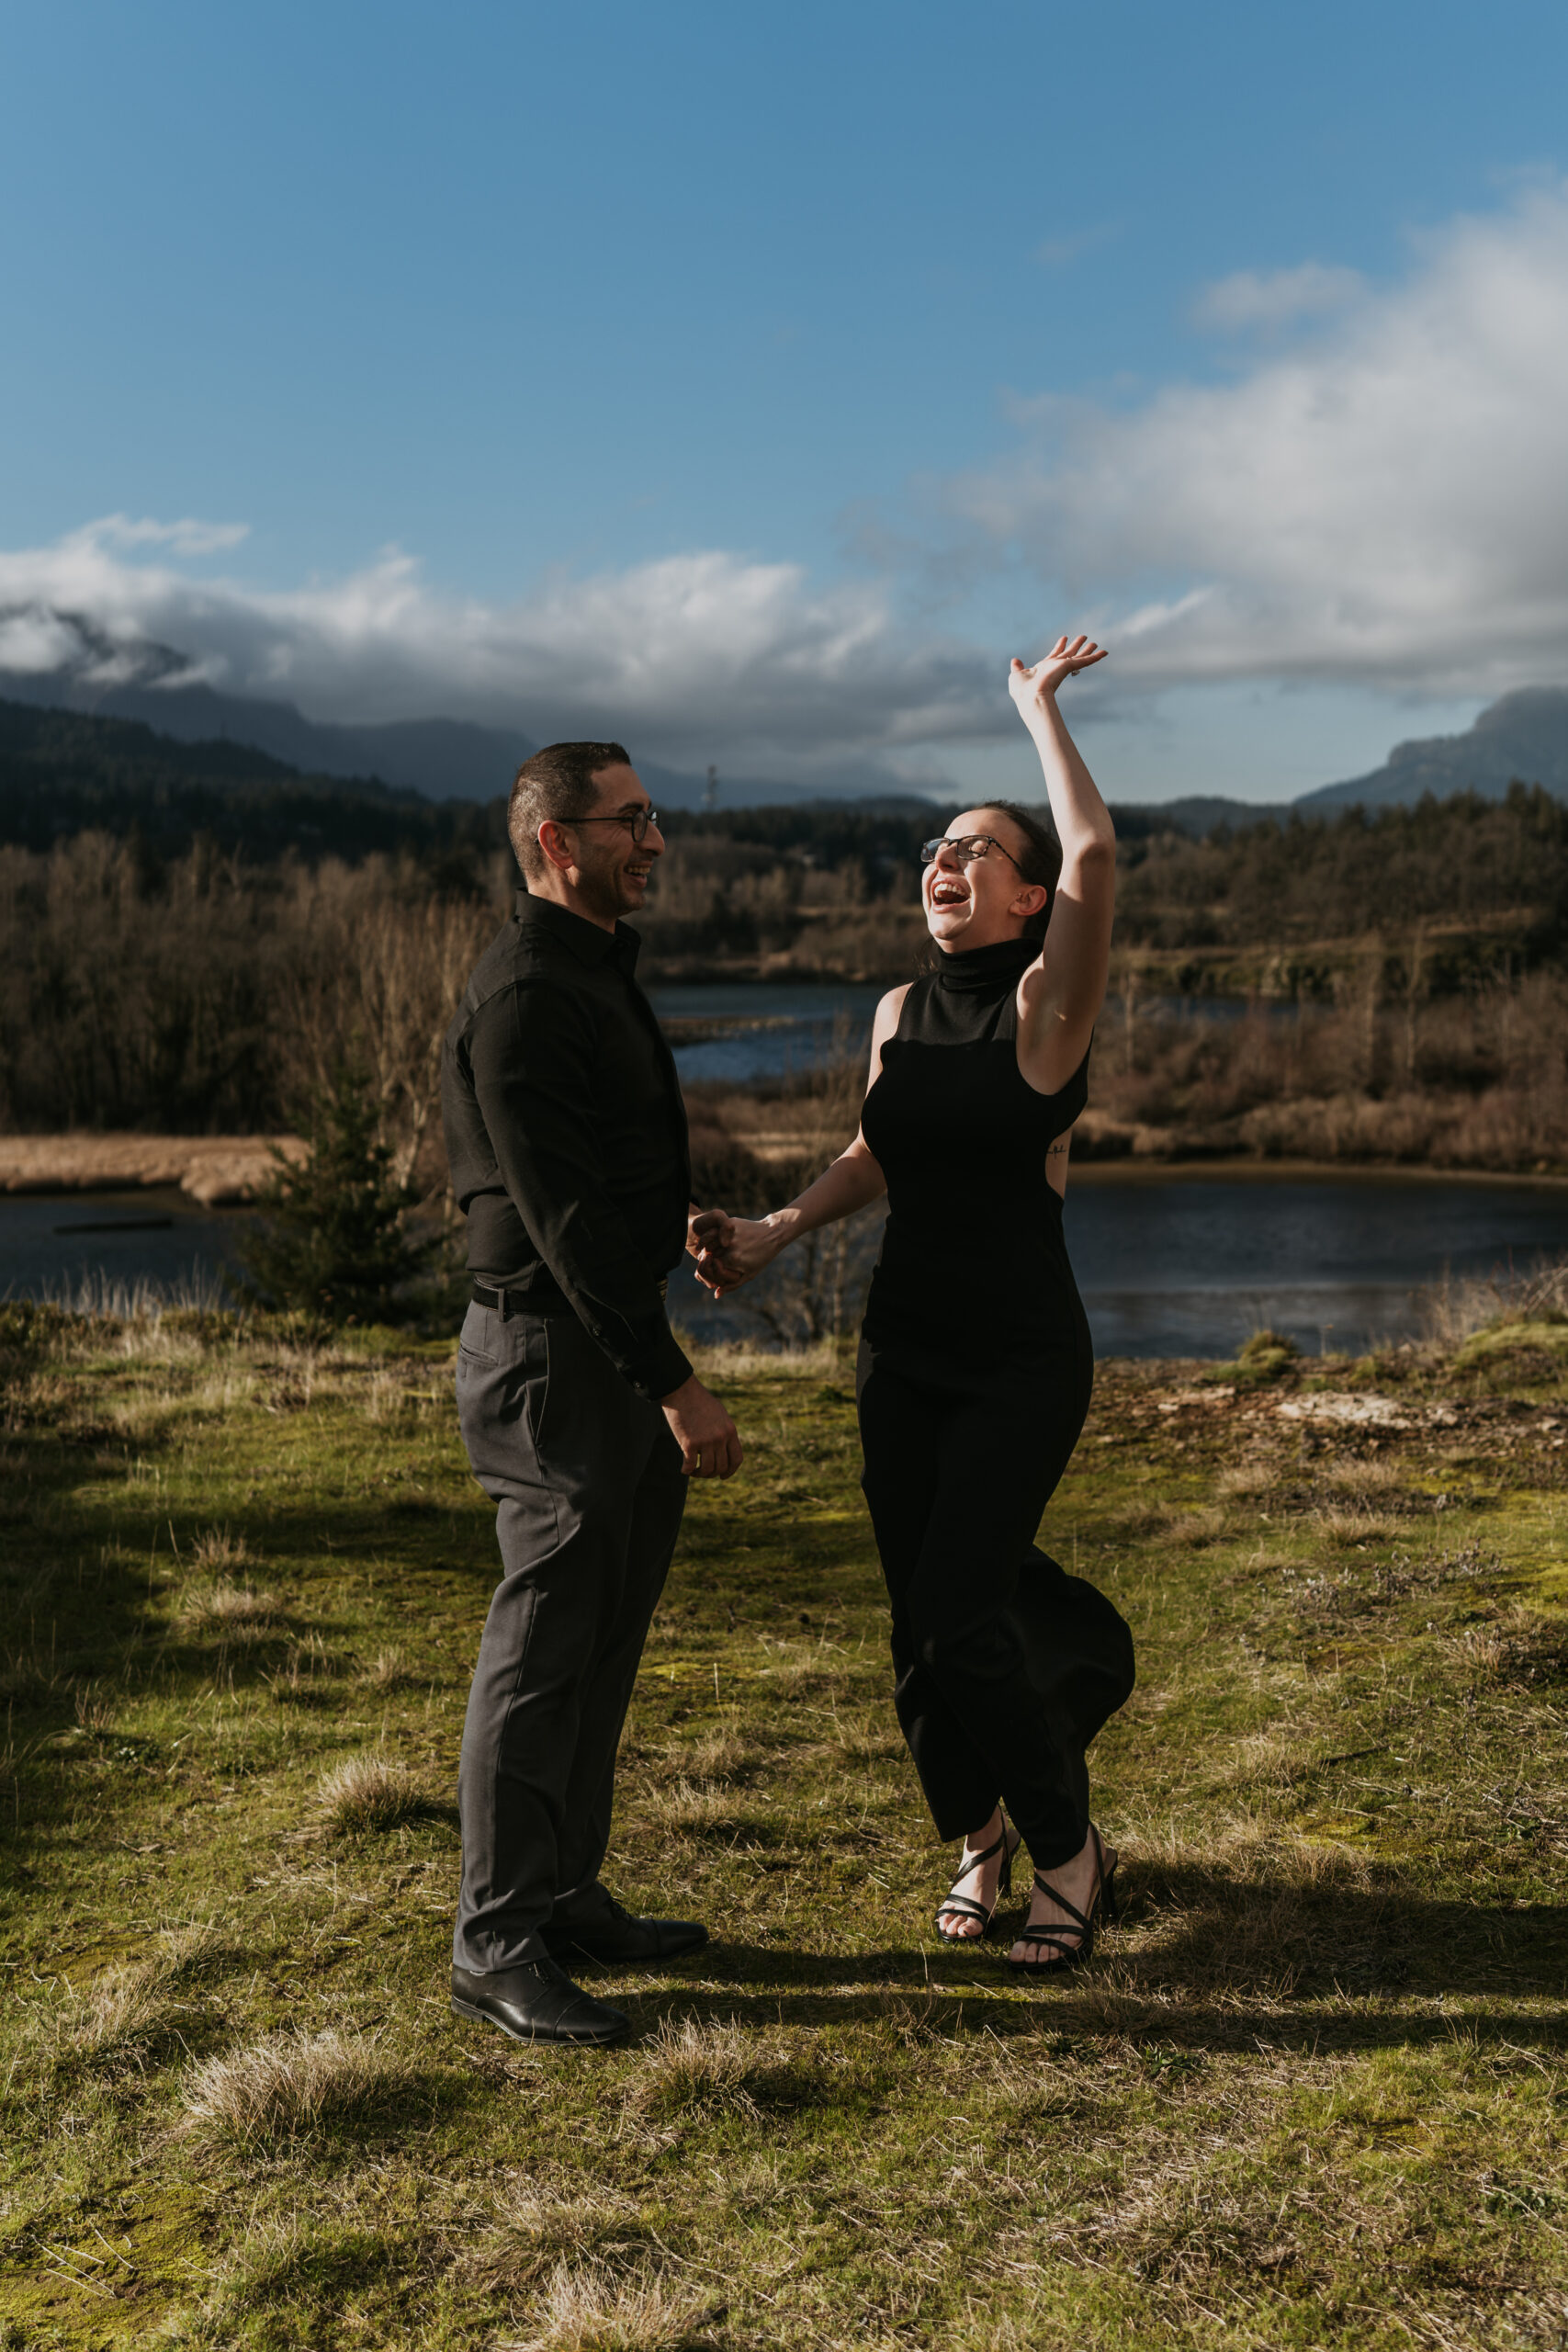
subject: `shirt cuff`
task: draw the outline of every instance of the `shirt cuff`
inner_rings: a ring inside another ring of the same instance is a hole
[[[651,1401],[660,1402],[684,1385],[694,1372],[691,1364],[667,1324],[660,1338],[647,1351],[640,1351],[636,1363],[628,1367],[627,1375],[633,1387]]]

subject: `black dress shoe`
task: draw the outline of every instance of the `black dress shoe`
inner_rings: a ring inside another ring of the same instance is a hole
[[[580,1926],[550,1924],[541,1931],[552,1954],[576,1954],[604,1963],[632,1964],[667,1960],[695,1951],[707,1942],[707,1929],[700,1923],[635,1917],[613,1901],[608,1911]]]
[[[626,2041],[631,2030],[624,2013],[583,1991],[548,1957],[494,1973],[478,1973],[452,1966],[452,2007],[457,2014],[490,2022],[510,2037],[522,2041],[606,2046]]]

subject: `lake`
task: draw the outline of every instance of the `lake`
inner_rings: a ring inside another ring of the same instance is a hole
[[[1250,1169],[1146,1170],[1120,1162],[1075,1169],[1065,1216],[1073,1258],[1100,1354],[1228,1356],[1253,1328],[1280,1328],[1310,1351],[1359,1351],[1377,1340],[1413,1336],[1420,1327],[1416,1294],[1445,1273],[1485,1275],[1568,1253],[1568,1184],[1408,1174],[1305,1174]],[[0,1295],[58,1296],[141,1283],[211,1290],[220,1281],[245,1213],[206,1210],[172,1189],[45,1196],[0,1194]],[[740,1085],[781,1078],[865,1043],[879,988],[791,982],[654,988],[649,994],[670,1034],[683,1080]],[[743,1298],[717,1309],[683,1265],[671,1281],[671,1311],[701,1338],[754,1332]],[[1160,1000],[1162,1018],[1235,1018],[1239,1000]]]
[[[1417,1336],[1421,1329],[1418,1293],[1444,1277],[1524,1272],[1540,1257],[1568,1254],[1568,1185],[1402,1176],[1315,1177],[1126,1170],[1123,1164],[1074,1171],[1064,1213],[1069,1247],[1099,1356],[1229,1358],[1252,1330],[1265,1326],[1285,1331],[1307,1352],[1362,1352],[1377,1342]],[[739,1335],[745,1292],[719,1309],[683,1267],[671,1283],[671,1311],[701,1338]]]
[[[744,1085],[783,1078],[810,1069],[825,1058],[865,1052],[876,1004],[885,989],[872,984],[723,983],[649,988],[649,1000],[671,1039],[676,1064],[683,1081]]]
[[[1568,1254],[1568,1186],[1422,1177],[1315,1177],[1126,1171],[1124,1165],[1076,1171],[1065,1210],[1069,1243],[1100,1355],[1228,1357],[1251,1329],[1266,1324],[1285,1330],[1309,1351],[1360,1351],[1376,1340],[1412,1336],[1420,1329],[1415,1294],[1450,1269],[1457,1276],[1527,1268],[1538,1256]],[[197,1209],[175,1191],[0,1197],[0,1293],[39,1297],[140,1282],[211,1288],[245,1214]],[[683,1265],[671,1283],[671,1311],[701,1338],[739,1337],[754,1329],[739,1299],[717,1309]]]

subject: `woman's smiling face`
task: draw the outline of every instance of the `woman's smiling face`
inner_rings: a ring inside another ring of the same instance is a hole
[[[953,844],[976,835],[992,837],[986,854],[964,863],[953,849],[942,848],[922,873],[922,901],[930,934],[944,951],[959,952],[1021,936],[1027,919],[1046,905],[1048,894],[1043,885],[1027,881],[1015,860],[1027,855],[1030,844],[1007,812],[983,805],[960,813],[948,826],[945,840]]]

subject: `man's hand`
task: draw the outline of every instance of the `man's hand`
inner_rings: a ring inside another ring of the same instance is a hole
[[[744,1453],[735,1424],[720,1403],[705,1389],[694,1374],[678,1389],[660,1401],[669,1426],[682,1450],[683,1473],[688,1476],[728,1477],[740,1465]]]
[[[723,1235],[703,1248],[694,1268],[698,1278],[720,1298],[764,1269],[785,1245],[788,1236],[767,1218],[758,1220],[725,1218]]]
[[[705,1254],[722,1255],[727,1248],[734,1221],[719,1209],[694,1210],[689,1213],[685,1248],[688,1253],[699,1261]]]

